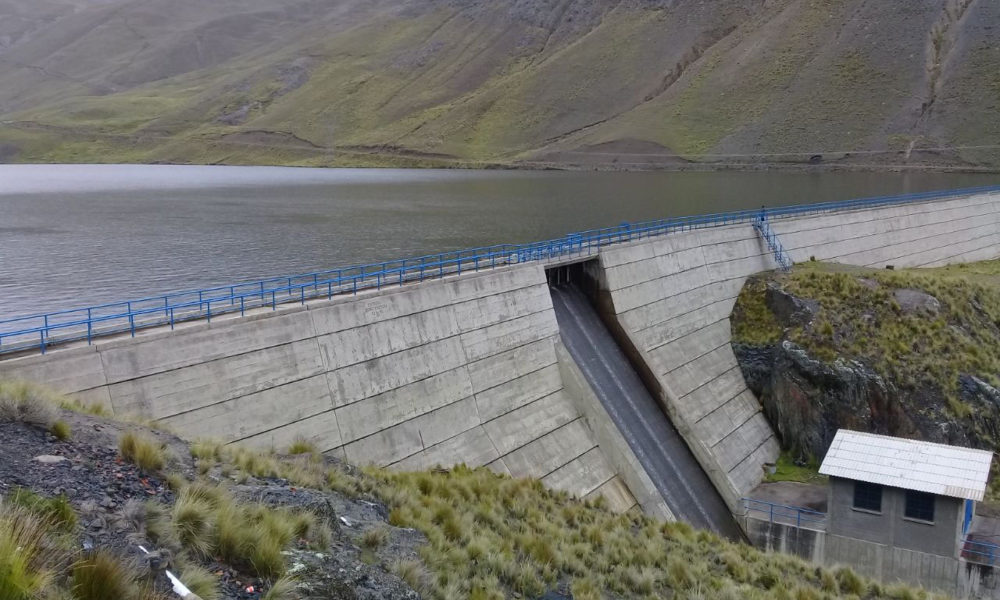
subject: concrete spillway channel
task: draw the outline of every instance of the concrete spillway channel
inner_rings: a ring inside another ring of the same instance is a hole
[[[550,286],[555,311],[564,344],[599,399],[675,516],[697,527],[710,530],[730,539],[742,539],[742,533],[724,502],[681,437],[650,393],[585,294],[573,283],[560,283]]]

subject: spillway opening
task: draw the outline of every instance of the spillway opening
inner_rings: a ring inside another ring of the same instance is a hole
[[[596,258],[585,261],[555,266],[547,269],[546,274],[549,286],[554,287],[572,285],[584,293],[593,304],[597,305],[600,291],[599,272],[600,268]]]
[[[554,266],[545,271],[563,343],[586,383],[604,408],[670,510],[676,517],[734,540],[743,539],[743,534],[722,498],[675,427],[660,401],[661,391],[652,372],[619,323],[609,295],[602,287],[602,271],[599,263],[592,259],[583,262]]]

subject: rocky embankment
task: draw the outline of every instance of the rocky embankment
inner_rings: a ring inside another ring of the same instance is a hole
[[[786,450],[800,463],[821,460],[838,428],[844,428],[1000,451],[1000,262],[992,261],[937,269],[878,271],[815,263],[796,266],[790,273],[762,273],[747,280],[733,312],[733,346],[748,384],[761,401]]]

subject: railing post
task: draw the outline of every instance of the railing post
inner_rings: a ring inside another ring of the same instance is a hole
[[[241,317],[245,315],[245,298],[241,294],[240,298],[240,302],[241,308],[240,307]]]

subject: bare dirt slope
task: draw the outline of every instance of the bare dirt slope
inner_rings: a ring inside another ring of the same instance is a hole
[[[928,0],[900,4],[859,0],[563,0],[552,2],[533,0],[128,0],[0,0],[0,157],[4,160],[77,160],[321,164],[445,164],[520,163],[642,168],[700,162],[899,164],[996,168],[1000,162],[1000,149],[991,148],[1000,133],[1000,48],[994,30],[1000,23],[1000,5],[984,0]]]

